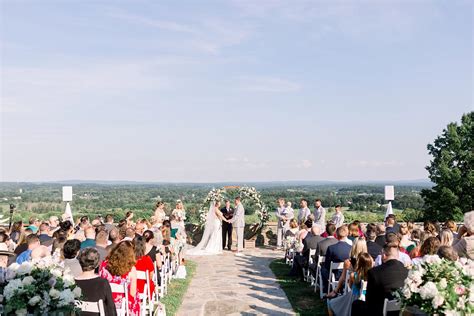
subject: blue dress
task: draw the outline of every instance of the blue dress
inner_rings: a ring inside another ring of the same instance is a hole
[[[351,291],[343,294],[343,295],[334,298],[327,301],[328,307],[330,309],[333,311],[334,315],[341,316],[351,315],[352,303],[360,297],[361,285],[360,279],[358,282],[354,282],[351,287]],[[357,280],[357,274],[358,273],[354,272],[354,280]],[[365,290],[364,293],[365,295]]]

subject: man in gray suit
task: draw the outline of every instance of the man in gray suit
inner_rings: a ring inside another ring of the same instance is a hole
[[[241,203],[241,198],[236,196],[235,200],[235,204],[234,209],[235,209],[234,216],[231,220],[230,222],[233,223],[236,230],[237,240],[237,256],[243,256],[242,252],[244,243],[244,239],[245,217],[245,211],[243,206]]]

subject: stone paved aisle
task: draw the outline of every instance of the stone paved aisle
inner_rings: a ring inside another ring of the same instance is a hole
[[[236,257],[234,253],[225,251],[221,256],[194,256],[188,258],[198,263],[197,271],[186,294],[178,315],[281,315],[294,315],[291,305],[276,281],[268,265],[273,259],[282,256],[281,252],[268,249],[260,249],[245,250],[246,257]]]

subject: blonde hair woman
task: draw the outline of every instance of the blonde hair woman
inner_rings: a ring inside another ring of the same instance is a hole
[[[442,230],[439,236],[439,238],[441,242],[441,246],[452,246],[454,238],[453,235],[452,231],[449,229],[445,229],[443,230]]]

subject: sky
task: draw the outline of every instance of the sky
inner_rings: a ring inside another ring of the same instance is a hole
[[[473,110],[473,3],[469,1],[95,1],[25,1],[1,0],[0,131],[0,181],[116,180],[191,182],[307,180],[359,181],[427,179],[425,167],[430,160],[426,147],[451,122],[460,120],[462,114]]]

